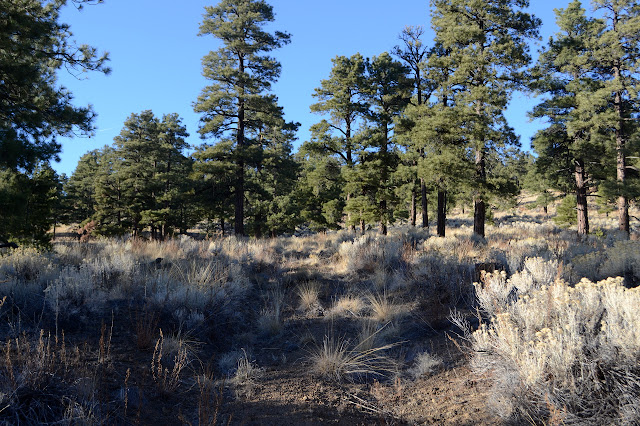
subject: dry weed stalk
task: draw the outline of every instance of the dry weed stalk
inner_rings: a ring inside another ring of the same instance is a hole
[[[176,355],[174,356],[172,368],[165,367],[162,362],[163,354],[164,336],[160,328],[160,336],[157,341],[153,353],[151,364],[152,377],[158,388],[163,392],[170,393],[176,390],[180,384],[180,372],[188,365],[187,354],[187,349],[183,347],[178,348]]]
[[[159,322],[159,316],[155,310],[148,304],[146,304],[141,310],[137,310],[135,314],[135,319],[136,343],[138,348],[144,350],[150,348],[154,339],[155,339],[157,327]]]

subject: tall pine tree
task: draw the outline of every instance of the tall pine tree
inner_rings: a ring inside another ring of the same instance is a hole
[[[579,0],[575,0],[565,9],[556,9],[557,22],[560,32],[549,39],[547,48],[543,50],[533,71],[534,75],[533,86],[537,91],[548,95],[547,99],[535,107],[532,113],[533,117],[546,119],[551,124],[548,128],[537,133],[533,141],[533,146],[538,154],[536,164],[540,175],[556,175],[550,180],[556,183],[555,188],[560,189],[566,186],[565,179],[574,182],[569,186],[576,195],[578,234],[584,235],[589,233],[588,207],[589,182],[603,167],[601,160],[604,156],[603,140],[593,122],[602,110],[598,111],[591,105],[585,108],[584,101],[603,88],[603,84],[598,77],[593,60],[592,41],[601,35],[603,28],[603,21],[587,18]]]
[[[605,29],[593,44],[595,59],[605,83],[603,89],[590,96],[584,106],[587,110],[593,106],[597,107],[608,104],[608,112],[599,115],[598,122],[594,123],[595,127],[611,129],[613,143],[616,155],[616,176],[617,186],[614,190],[617,200],[619,229],[629,235],[629,197],[632,196],[628,179],[629,144],[633,134],[638,130],[637,121],[640,114],[640,102],[638,98],[640,62],[640,6],[636,0],[591,0],[594,8],[603,12],[606,24]]]
[[[232,153],[234,168],[234,203],[235,207],[234,228],[236,234],[244,235],[246,165],[252,154],[251,145],[256,142],[263,117],[280,114],[274,98],[267,93],[280,74],[280,64],[267,53],[288,43],[290,38],[289,34],[278,31],[271,33],[264,30],[265,25],[274,20],[273,8],[263,0],[222,0],[217,6],[207,7],[200,29],[200,35],[212,35],[223,44],[218,50],[211,52],[203,58],[203,75],[213,83],[204,88],[194,107],[196,112],[202,113],[200,132],[202,136],[222,137],[226,141],[233,140]]]
[[[460,129],[474,153],[476,176],[473,187],[474,209],[474,233],[481,236],[485,234],[486,207],[487,195],[490,189],[487,178],[487,161],[489,151],[497,151],[501,145],[517,145],[517,140],[507,125],[503,113],[508,103],[511,92],[523,83],[521,71],[531,61],[526,40],[537,36],[540,23],[538,19],[522,11],[530,3],[526,0],[432,0],[432,24],[436,34],[436,42],[450,53],[445,56],[446,67],[453,70],[446,87],[457,88],[456,103],[465,120],[465,127]]]

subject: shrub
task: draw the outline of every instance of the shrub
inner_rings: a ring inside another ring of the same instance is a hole
[[[556,216],[552,219],[558,226],[567,227],[577,224],[577,219],[576,200],[575,196],[569,195],[562,199],[562,201],[557,205]]]
[[[584,279],[573,288],[563,281],[557,281],[520,297],[506,309],[491,316],[491,323],[482,325],[471,337],[474,352],[473,367],[479,373],[489,372],[495,384],[492,406],[500,416],[519,422],[577,424],[638,424],[640,413],[637,409],[640,403],[640,367],[637,362],[640,351],[640,318],[637,314],[637,307],[640,302],[640,291],[624,289],[621,278],[611,278],[597,283]]]

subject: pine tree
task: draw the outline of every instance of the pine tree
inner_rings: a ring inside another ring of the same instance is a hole
[[[64,186],[65,197],[68,210],[66,218],[66,223],[81,223],[89,220],[95,213],[95,181],[98,171],[98,159],[100,155],[100,150],[94,150],[85,154],[80,158],[74,171]]]
[[[628,161],[631,136],[638,130],[637,121],[640,110],[640,102],[637,95],[640,81],[638,74],[640,70],[640,5],[634,0],[592,0],[594,9],[604,11],[605,29],[594,41],[594,57],[604,81],[604,87],[586,100],[583,108],[608,106],[606,113],[598,115],[598,120],[593,124],[599,129],[611,129],[616,155],[616,188],[619,229],[629,235],[629,197],[634,195],[629,191],[632,187],[628,181]]]
[[[366,154],[373,160],[367,162],[368,167],[374,167],[377,178],[375,199],[377,203],[378,212],[379,232],[383,235],[387,235],[387,224],[393,221],[391,206],[394,202],[394,189],[393,174],[399,162],[398,153],[394,148],[394,120],[409,102],[411,93],[411,82],[407,77],[408,69],[385,52],[367,62],[367,76],[365,89],[363,93],[365,101],[372,106],[367,115],[372,125],[371,132],[366,145],[366,149],[375,151],[371,154]]]
[[[133,235],[137,237],[144,227],[152,222],[147,212],[153,209],[155,198],[156,183],[154,178],[156,163],[155,152],[159,145],[160,123],[151,110],[147,110],[137,114],[133,113],[124,121],[124,126],[119,135],[114,138],[117,154],[122,160],[120,167],[117,171],[122,183],[123,196],[126,200],[127,216],[131,223]]]
[[[96,233],[102,235],[108,236],[115,235],[122,235],[133,226],[129,218],[125,193],[122,176],[120,172],[123,160],[112,146],[106,146],[97,152],[96,160],[97,162],[97,169],[94,186],[95,192],[95,212],[92,217],[96,222]]]
[[[466,123],[461,130],[474,154],[476,177],[474,185],[474,233],[481,236],[485,235],[487,188],[487,153],[502,145],[517,145],[517,140],[507,125],[503,113],[512,91],[523,83],[521,71],[530,61],[526,39],[537,37],[540,20],[520,10],[528,6],[527,0],[432,0],[432,24],[436,34],[436,42],[449,53],[443,58],[447,68],[453,70],[445,86],[458,90],[455,101]]]
[[[203,58],[203,75],[213,83],[204,88],[194,107],[196,112],[202,113],[200,132],[202,136],[227,137],[224,141],[233,140],[232,152],[234,167],[234,176],[235,234],[244,235],[246,165],[261,125],[261,116],[278,114],[275,97],[266,95],[280,74],[280,64],[266,53],[289,43],[290,35],[278,31],[271,33],[264,31],[264,26],[274,20],[273,8],[262,0],[223,0],[216,6],[207,8],[200,29],[200,35],[212,35],[221,41],[222,45],[217,51],[213,51]]]
[[[337,158],[305,150],[303,145],[297,154],[298,160],[301,165],[301,174],[297,187],[298,198],[301,204],[301,217],[305,223],[309,223],[312,230],[319,231],[330,229],[340,229],[345,202],[342,196],[344,185],[344,179],[341,170],[343,166]]]
[[[94,48],[83,45],[78,46],[71,39],[69,25],[59,22],[60,12],[67,0],[48,1],[36,0],[0,0],[2,15],[0,19],[0,105],[0,168],[7,168],[32,170],[43,161],[55,159],[61,148],[55,136],[72,136],[77,132],[88,134],[92,132],[95,113],[88,107],[77,107],[72,104],[72,96],[70,92],[56,83],[56,71],[65,68],[73,72],[96,71],[108,73],[106,54],[99,58]],[[76,0],[79,5],[85,2]]]
[[[412,103],[419,106],[426,102],[435,88],[433,80],[427,78],[426,68],[429,51],[420,38],[424,35],[424,28],[419,26],[414,27],[408,26],[401,32],[400,39],[403,44],[394,47],[393,54],[401,59],[412,72],[414,97]],[[400,167],[401,173],[412,182],[407,181],[411,197],[410,214],[410,222],[413,227],[416,223],[416,184],[418,158],[424,157],[424,152],[415,152],[415,147],[411,146],[411,140],[407,139],[404,155],[404,165]],[[428,217],[427,186],[423,178],[420,178],[420,189],[422,213],[422,228],[428,228]]]
[[[338,56],[332,60],[333,66],[328,79],[321,81],[320,87],[316,88],[313,95],[319,101],[310,107],[312,112],[329,115],[329,120],[323,120],[311,127],[312,136],[310,141],[303,143],[304,151],[311,153],[315,152],[327,156],[333,156],[340,161],[346,172],[354,167],[356,160],[355,152],[360,148],[355,144],[354,137],[356,127],[362,120],[369,108],[362,95],[365,83],[365,60],[359,53],[350,57]],[[332,204],[336,207],[344,204],[343,200],[336,198]],[[355,195],[348,191],[345,195],[346,201]],[[352,219],[347,217],[347,221],[353,229]]]
[[[547,47],[541,54],[534,70],[535,82],[532,86],[540,92],[549,94],[549,98],[535,107],[532,116],[546,119],[550,124],[549,128],[537,133],[532,143],[538,155],[537,166],[549,167],[538,174],[556,174],[556,188],[567,185],[562,180],[573,180],[570,191],[576,194],[578,234],[583,235],[589,234],[588,207],[589,179],[596,177],[597,173],[604,166],[599,162],[604,156],[604,149],[601,136],[593,125],[598,113],[592,106],[584,108],[584,101],[604,87],[593,67],[591,42],[600,36],[604,24],[599,20],[587,18],[580,2],[575,0],[565,9],[556,9],[557,22],[560,32],[550,39]]]
[[[31,172],[22,172],[6,169],[0,171],[0,211],[11,212],[7,215],[3,215],[0,225],[0,241],[17,241],[18,243],[50,248],[51,236],[49,232],[56,222],[57,208],[60,202],[62,187],[59,175],[44,161]]]

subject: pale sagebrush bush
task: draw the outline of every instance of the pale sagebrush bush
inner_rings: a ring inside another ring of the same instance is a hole
[[[539,257],[525,259],[522,271],[517,272],[508,278],[506,272],[502,271],[498,271],[491,273],[483,273],[480,283],[474,283],[477,299],[482,310],[490,315],[494,315],[508,309],[511,304],[520,296],[546,285],[550,285],[555,279],[558,273],[558,262],[554,260],[549,261]]]
[[[181,253],[183,258],[191,258],[202,255],[205,251],[205,244],[201,241],[197,241],[189,236],[185,234],[181,235],[175,240],[180,248]]]
[[[508,249],[505,250],[505,254],[507,259],[507,265],[511,273],[514,273],[523,269],[524,263],[527,258],[533,258],[537,257],[546,258],[552,258],[553,254],[549,249],[548,242],[544,238],[536,237],[530,237],[525,239],[509,241]]]
[[[538,288],[543,285],[549,285],[557,278],[558,272],[558,262],[555,260],[549,260],[539,257],[530,257],[525,259],[521,274],[525,274],[530,276],[534,284]],[[521,291],[528,291],[528,288],[517,288]]]
[[[624,289],[621,278],[610,279],[596,283],[584,279],[573,288],[561,280],[522,296],[505,311],[492,316],[489,324],[483,324],[471,337],[474,352],[473,367],[479,373],[489,373],[495,383],[493,405],[499,415],[514,420],[543,424],[552,420],[564,424],[637,424],[640,420],[637,410],[629,409],[640,402],[640,368],[636,362],[640,353],[640,317],[637,313],[637,307],[640,302],[640,291]]]
[[[9,279],[14,278],[19,281],[36,283],[41,286],[46,286],[47,281],[54,279],[57,275],[57,268],[52,260],[50,255],[33,248],[25,248],[21,247],[6,254],[0,256],[0,279]]]
[[[633,275],[636,280],[640,280],[640,241],[632,241],[627,240],[623,241],[617,241],[610,247],[605,250],[606,259],[599,267],[598,274],[600,279],[609,277]]]
[[[140,270],[139,264],[134,259],[131,253],[109,249],[103,252],[97,257],[90,259],[86,259],[84,264],[90,269],[92,274],[99,280],[98,283],[103,287],[109,289],[115,288],[121,286],[131,286],[134,274]]]
[[[44,291],[45,300],[47,304],[57,317],[62,314],[63,317],[68,317],[85,309],[91,312],[98,312],[105,302],[114,296],[98,286],[100,277],[96,279],[95,270],[86,264],[78,267],[62,267],[58,277],[52,282],[47,287]]]
[[[401,257],[402,251],[402,241],[398,238],[369,235],[365,235],[352,241],[346,241],[341,243],[338,251],[342,264],[342,270],[347,273],[361,273],[359,272],[372,273],[377,268],[381,268],[389,271],[403,266]]]
[[[438,356],[426,351],[417,356],[414,364],[408,371],[411,377],[415,379],[425,376],[431,375],[443,366],[443,360]]]
[[[174,312],[179,309],[186,309],[193,312],[203,312],[212,308],[221,309],[228,315],[238,308],[239,304],[246,296],[250,289],[250,282],[247,274],[239,263],[231,262],[223,256],[209,259],[196,259],[182,264],[177,262],[173,264],[170,272],[160,271],[147,275],[145,282],[145,292],[157,307],[165,307]]]
[[[79,265],[83,263],[86,256],[87,250],[82,247],[84,246],[76,243],[58,243],[58,242],[54,244],[53,249],[55,256],[60,264],[71,266],[72,265]]]
[[[605,252],[601,250],[598,250],[591,246],[578,245],[570,251],[577,253],[576,255],[565,253],[566,265],[563,278],[572,283],[578,282],[581,278],[588,278],[591,280],[597,280],[599,273],[598,274],[599,265],[601,265],[605,262],[606,256]]]
[[[475,297],[472,282],[473,263],[464,262],[455,257],[449,256],[434,250],[417,252],[409,264],[405,275],[408,283],[419,288],[422,292],[430,293],[449,300],[452,305],[463,303],[469,304],[473,303]]]

